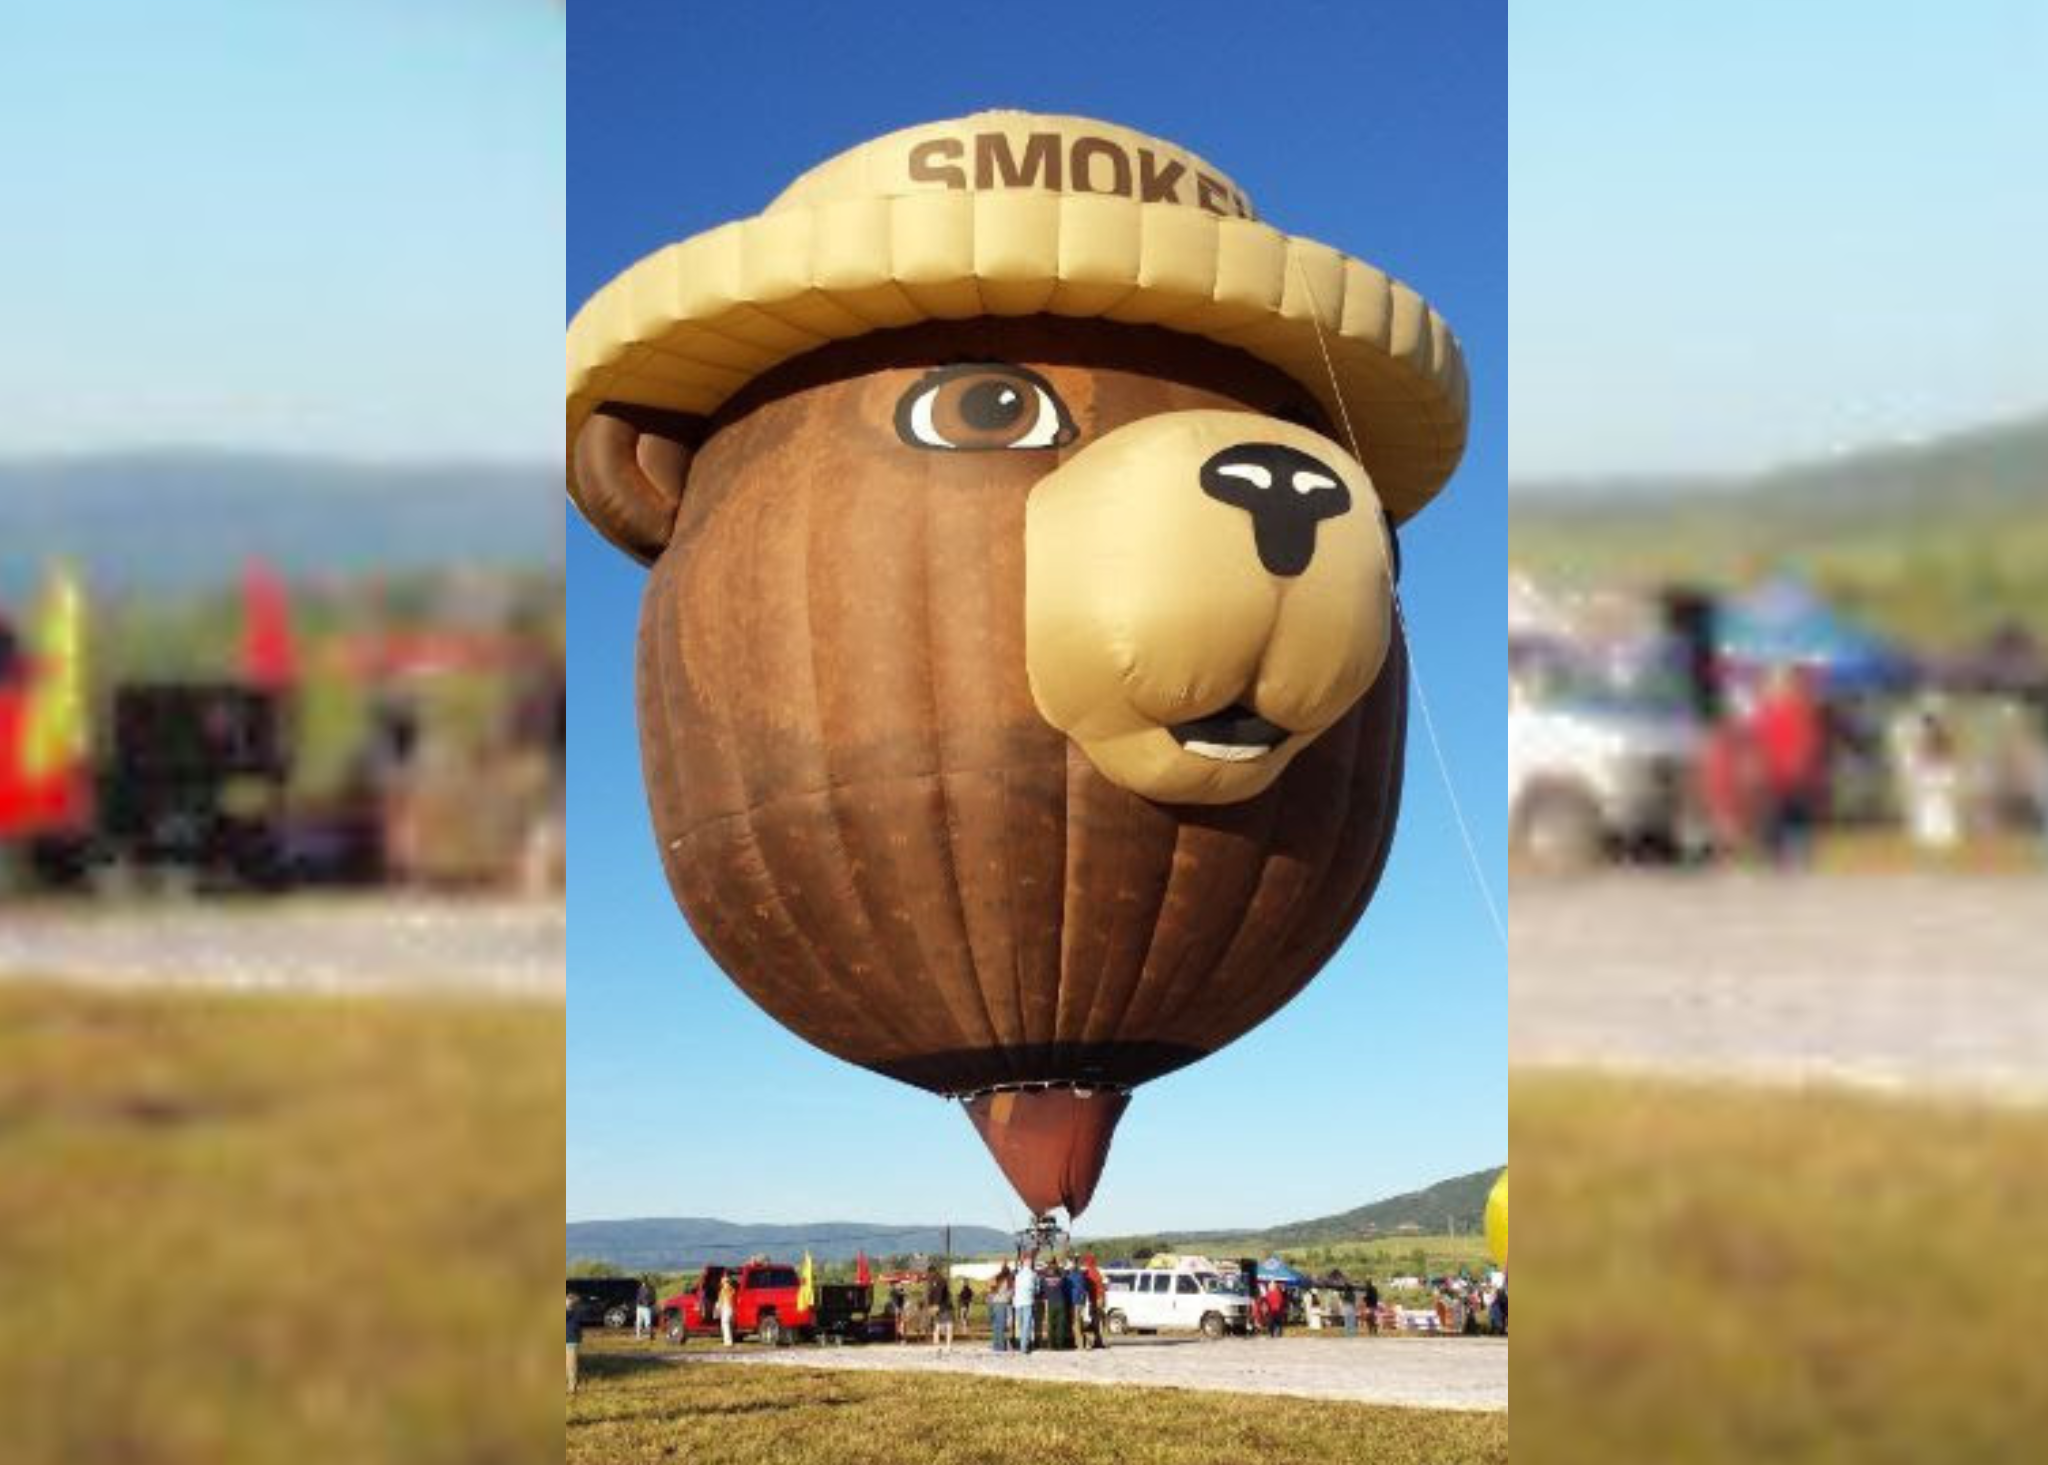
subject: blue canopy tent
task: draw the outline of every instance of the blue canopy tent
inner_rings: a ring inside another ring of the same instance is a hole
[[[1912,682],[1916,670],[1910,657],[1890,643],[1839,614],[1805,582],[1789,577],[1772,580],[1744,595],[1726,601],[1721,607],[1717,631],[1720,654],[1729,662],[1751,667],[1801,666],[1820,674],[1830,692],[1851,695],[1893,689]]]
[[[1258,1270],[1259,1280],[1263,1282],[1278,1281],[1285,1287],[1301,1287],[1310,1280],[1274,1255],[1261,1263]]]

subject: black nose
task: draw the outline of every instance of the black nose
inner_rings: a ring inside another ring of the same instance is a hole
[[[1255,544],[1262,565],[1273,575],[1292,578],[1306,571],[1314,555],[1317,524],[1350,511],[1350,492],[1336,472],[1309,454],[1287,446],[1268,443],[1248,443],[1227,448],[1211,457],[1199,470],[1202,490],[1217,501],[1246,510],[1253,522]]]

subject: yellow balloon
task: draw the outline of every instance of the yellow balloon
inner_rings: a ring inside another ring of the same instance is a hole
[[[1485,1231],[1490,1252],[1498,1264],[1505,1266],[1508,1260],[1509,1236],[1509,1195],[1508,1172],[1504,1169],[1491,1191],[1485,1209]]]

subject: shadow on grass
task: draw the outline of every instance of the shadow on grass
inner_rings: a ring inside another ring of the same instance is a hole
[[[690,1404],[661,1411],[661,1417],[668,1422],[682,1424],[694,1421],[733,1420],[755,1415],[787,1413],[793,1405],[778,1397]],[[648,1411],[643,1408],[623,1408],[614,1412],[579,1414],[577,1421],[578,1426],[612,1424],[642,1424],[648,1419]],[[827,1394],[803,1398],[800,1405],[805,1410],[834,1410],[853,1405],[856,1401],[848,1396]]]
[[[608,1352],[592,1352],[587,1350],[582,1353],[579,1363],[579,1375],[585,1381],[623,1378],[675,1367],[682,1360],[672,1354]]]

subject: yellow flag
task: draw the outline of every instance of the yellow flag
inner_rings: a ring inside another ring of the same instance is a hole
[[[814,1294],[813,1260],[810,1253],[806,1251],[804,1255],[797,1305],[799,1311],[810,1311],[815,1305]]]
[[[61,564],[53,570],[31,638],[31,655],[35,669],[25,720],[23,757],[25,774],[33,781],[68,771],[85,760],[88,750],[84,656],[83,596],[74,572]]]

